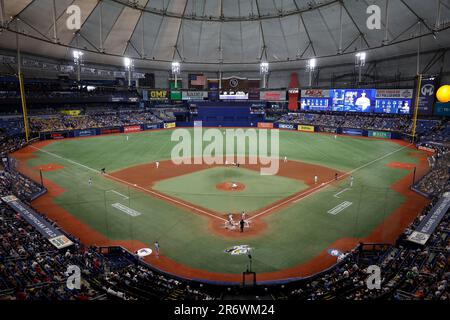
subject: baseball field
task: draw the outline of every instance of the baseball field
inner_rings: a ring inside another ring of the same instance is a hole
[[[336,262],[336,253],[352,249],[360,241],[384,243],[393,242],[429,201],[409,190],[415,167],[417,178],[427,171],[428,165],[425,153],[402,141],[343,136],[286,131],[280,131],[279,170],[276,175],[260,175],[259,165],[242,163],[239,167],[232,165],[183,164],[175,165],[171,160],[171,152],[176,143],[171,140],[172,129],[128,134],[114,135],[38,142],[13,154],[21,172],[40,182],[40,170],[48,193],[33,202],[34,207],[58,223],[65,230],[89,245],[121,245],[133,251],[143,248],[154,248],[155,241],[160,242],[160,257],[153,254],[144,259],[157,269],[187,278],[227,282],[239,282],[249,263],[248,253],[252,255],[252,268],[257,274],[257,281],[266,281],[304,277],[323,270]],[[237,223],[242,211],[246,212],[248,222],[243,232],[227,223],[230,212]],[[106,175],[99,171],[106,168]]]

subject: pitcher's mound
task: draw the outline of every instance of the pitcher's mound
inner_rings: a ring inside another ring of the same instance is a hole
[[[245,190],[245,185],[241,183],[237,182],[224,182],[216,185],[216,188],[223,191],[242,191],[244,188]]]

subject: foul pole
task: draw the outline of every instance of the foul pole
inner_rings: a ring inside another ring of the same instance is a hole
[[[29,128],[28,123],[27,110],[24,85],[22,70],[21,69],[21,55],[20,46],[19,35],[17,32],[16,36],[17,58],[17,76],[19,80],[20,92],[22,108],[24,128],[26,141],[28,144],[29,140]],[[18,21],[15,22],[18,24]],[[17,28],[18,30],[18,26],[17,24]]]
[[[420,93],[422,77],[422,74],[419,74],[417,80],[416,94],[415,101],[414,111],[413,118],[412,138],[412,142],[416,141],[415,140],[416,132],[417,120],[419,103]]]
[[[23,116],[23,119],[25,134],[27,144],[29,141],[29,128],[28,123],[27,110],[25,94],[24,86],[23,77],[22,73],[19,73],[18,78],[19,78],[20,90],[21,99]]]

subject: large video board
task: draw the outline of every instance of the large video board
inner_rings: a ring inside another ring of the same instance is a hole
[[[301,106],[301,110],[308,111],[326,111],[349,112],[377,113],[398,114],[410,114],[412,103],[412,89],[331,89],[329,90],[302,90],[300,102]]]
[[[376,90],[372,89],[335,89],[330,91],[331,107],[331,111],[358,112],[367,112],[369,113],[374,111],[375,104]]]

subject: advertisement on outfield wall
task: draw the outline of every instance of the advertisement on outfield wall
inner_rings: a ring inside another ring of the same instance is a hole
[[[343,130],[342,128],[342,133],[344,134],[356,136],[362,136],[363,134],[363,130],[357,129],[348,129],[344,128]]]
[[[278,126],[279,129],[283,129],[296,130],[297,125],[291,124],[279,123]]]
[[[391,132],[381,131],[368,131],[368,137],[382,138],[387,139],[391,139]]]
[[[120,133],[120,128],[105,128],[100,130],[100,134],[109,134]]]
[[[331,127],[319,127],[319,129],[321,132],[332,133],[337,133],[337,128]]]
[[[144,130],[152,130],[159,129],[159,125],[157,124],[144,124],[143,127]]]
[[[127,133],[134,132],[138,132],[142,130],[141,127],[142,126],[135,125],[137,126],[132,126],[124,127],[124,132]]]
[[[275,91],[261,91],[260,94],[260,100],[271,101],[286,101],[286,91],[282,90],[279,90]]]
[[[176,127],[176,123],[175,122],[171,122],[169,123],[164,123],[164,128],[168,129],[170,128],[174,128]]]
[[[49,139],[63,139],[68,137],[68,133],[66,132],[56,132],[52,133],[49,133],[48,136]]]
[[[193,124],[194,127],[202,127],[203,123],[203,121],[194,121]]]
[[[298,131],[310,132],[314,132],[314,126],[306,125],[298,125]]]
[[[95,136],[96,134],[96,130],[94,129],[87,129],[83,130],[78,130],[74,131],[74,136],[76,137],[80,137]]]
[[[183,91],[182,94],[182,100],[203,100],[207,98],[208,98],[208,92],[206,91]]]
[[[273,123],[265,122],[258,122],[257,127],[260,128],[273,128]]]

